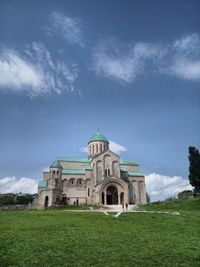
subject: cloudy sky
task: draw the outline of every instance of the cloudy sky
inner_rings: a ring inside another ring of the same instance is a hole
[[[82,1],[22,1],[0,0],[0,179],[0,192],[35,192],[38,180],[42,178],[42,171],[49,166],[57,156],[71,156],[86,157],[85,147],[89,138],[99,128],[110,141],[112,149],[124,159],[134,160],[140,163],[142,172],[146,174],[147,189],[153,200],[162,199],[189,187],[187,179],[188,173],[188,145],[200,147],[200,16],[200,4],[199,0],[151,1],[121,1],[94,1],[90,0]]]

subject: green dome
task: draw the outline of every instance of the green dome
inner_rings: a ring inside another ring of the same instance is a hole
[[[50,168],[62,168],[62,167],[59,161],[57,160],[55,161],[54,161],[52,165],[51,164]]]
[[[108,143],[108,139],[98,130],[95,135],[93,135],[90,139],[88,143],[95,141],[103,141]]]

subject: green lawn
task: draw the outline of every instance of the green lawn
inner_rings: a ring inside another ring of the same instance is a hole
[[[196,266],[200,266],[200,199],[196,199],[165,204],[155,204],[144,206],[141,208],[153,210],[180,211],[180,216],[166,214],[142,213],[123,213],[117,218],[113,217],[111,212],[108,217],[104,213],[76,212],[61,210],[27,211],[9,211],[0,213],[0,266],[68,266],[72,267],[97,266],[143,266],[147,267],[152,266],[184,266],[188,267]]]

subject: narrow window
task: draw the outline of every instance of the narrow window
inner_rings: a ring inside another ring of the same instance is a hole
[[[100,154],[102,151],[102,144],[100,144]]]
[[[55,179],[55,187],[59,186],[58,185],[58,179]]]
[[[53,174],[55,174],[55,170],[53,170]]]
[[[92,145],[93,155],[94,153],[94,145]]]
[[[96,153],[98,153],[98,144],[96,144]]]
[[[90,197],[90,188],[88,188],[88,197]]]
[[[108,169],[108,177],[110,177],[110,169]]]
[[[57,172],[57,176],[59,173],[59,169]]]

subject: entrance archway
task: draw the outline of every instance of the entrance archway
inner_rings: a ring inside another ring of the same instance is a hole
[[[105,204],[104,201],[104,192],[102,192],[102,204],[104,205]]]
[[[45,207],[48,207],[48,203],[49,199],[47,195],[45,198]]]
[[[116,187],[114,186],[109,186],[107,189],[106,193],[107,201],[107,205],[117,205],[118,203],[118,191]]]

